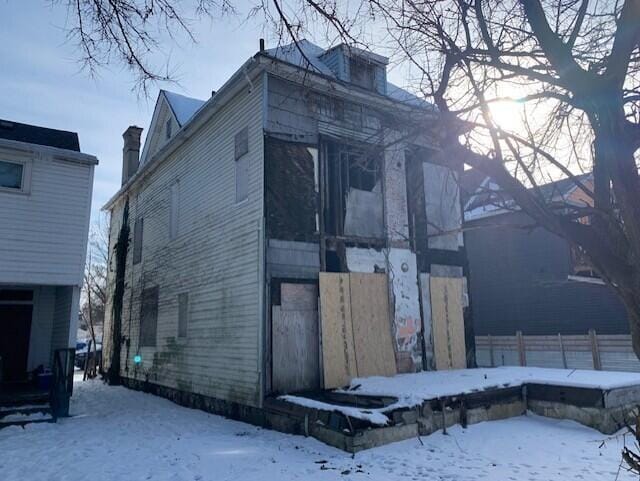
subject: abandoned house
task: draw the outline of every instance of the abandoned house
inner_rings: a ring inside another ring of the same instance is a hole
[[[266,399],[279,394],[345,386],[353,377],[466,367],[470,347],[465,339],[466,267],[457,177],[463,166],[438,160],[438,113],[433,107],[386,81],[387,58],[343,45],[326,50],[305,41],[255,53],[209,100],[201,101],[160,91],[141,155],[141,128],[130,126],[124,134],[122,187],[105,205],[111,216],[109,279],[104,341],[105,368],[130,387],[145,389],[189,404],[229,414],[228,405],[262,408]]]
[[[53,416],[66,414],[72,385],[73,361],[79,312],[80,290],[83,279],[91,205],[94,168],[98,161],[95,157],[81,152],[77,133],[34,126],[0,119],[0,406],[8,406],[23,412],[21,405],[29,405],[30,409],[48,411],[53,407]],[[4,408],[0,421],[13,411]]]
[[[469,262],[470,292],[473,303],[473,326],[477,341],[477,360],[479,365],[491,365],[486,338],[490,335],[495,348],[493,364],[519,364],[518,355],[514,346],[497,349],[497,345],[515,339],[516,332],[525,337],[532,336],[528,345],[527,364],[548,367],[592,368],[590,331],[597,334],[601,344],[601,362],[608,369],[638,369],[638,361],[631,349],[628,320],[624,306],[610,287],[603,282],[592,269],[579,248],[573,247],[565,240],[534,224],[533,220],[515,206],[511,198],[488,178],[473,171],[465,171],[462,186],[463,197],[468,193],[465,209],[465,238]],[[570,178],[539,186],[539,192],[548,201],[583,206],[592,202]],[[591,188],[593,180],[590,173],[576,178]],[[564,357],[560,351],[558,335],[564,336]]]

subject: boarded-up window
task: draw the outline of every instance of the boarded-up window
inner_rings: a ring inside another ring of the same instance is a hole
[[[139,218],[135,220],[134,230],[134,234],[133,257],[133,263],[136,264],[140,262],[142,257],[143,230],[143,218]]]
[[[235,135],[235,158],[236,160],[243,156],[244,154],[248,153],[249,148],[248,141],[248,128],[246,127],[239,132]]]
[[[178,295],[178,337],[184,338],[187,337],[188,322],[189,306],[189,300],[188,293],[182,293]]]
[[[176,182],[171,185],[170,194],[169,217],[169,233],[170,241],[174,239],[178,236],[179,218],[178,214],[179,212],[179,184],[180,183]]]
[[[140,318],[140,347],[146,347],[144,346],[156,347],[157,328],[158,306],[159,290],[157,286],[155,287],[144,289],[142,295]]]
[[[236,202],[240,202],[245,200],[248,198],[249,184],[249,156],[245,156],[235,162],[235,176],[236,198]]]
[[[246,127],[235,136],[235,180],[236,202],[241,202],[248,198],[249,184],[249,156],[244,155],[248,153],[248,128]]]
[[[366,61],[365,59],[357,58],[350,58],[350,72],[351,82],[361,87],[371,90],[373,90],[375,85],[375,65]]]

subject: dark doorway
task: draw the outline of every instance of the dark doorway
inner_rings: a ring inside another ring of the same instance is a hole
[[[25,380],[27,376],[27,367],[32,314],[33,305],[29,304],[6,304],[0,306],[0,364],[2,371],[2,376],[1,378],[3,382],[16,382]]]

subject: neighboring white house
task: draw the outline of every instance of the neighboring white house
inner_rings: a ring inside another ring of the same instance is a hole
[[[0,120],[0,329],[1,385],[6,394],[8,387],[32,386],[34,370],[53,369],[53,356],[56,349],[74,348],[79,309],[79,297],[85,261],[93,184],[94,168],[98,161],[94,156],[81,153],[76,133]]]
[[[266,399],[276,394],[344,385],[354,376],[465,366],[464,293],[465,257],[456,177],[463,167],[451,159],[440,159],[437,136],[438,116],[433,106],[386,82],[386,57],[340,45],[327,51],[306,41],[256,53],[206,102],[161,91],[140,156],[140,127],[130,127],[124,134],[122,187],[104,207],[111,213],[109,279],[104,338],[104,366],[130,386],[149,390],[184,403],[241,416],[231,406],[262,408]]]

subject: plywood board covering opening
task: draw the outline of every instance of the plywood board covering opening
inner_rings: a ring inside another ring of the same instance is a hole
[[[349,274],[335,273],[320,273],[320,296],[322,324],[322,344],[324,383],[325,389],[346,386],[353,377],[374,375],[389,376],[396,374],[396,368],[389,314],[387,278],[385,274],[353,273]]]
[[[435,364],[437,370],[454,369],[461,369],[466,367],[466,350],[463,311],[462,303],[463,283],[463,278],[439,277],[430,276],[430,291]]]

